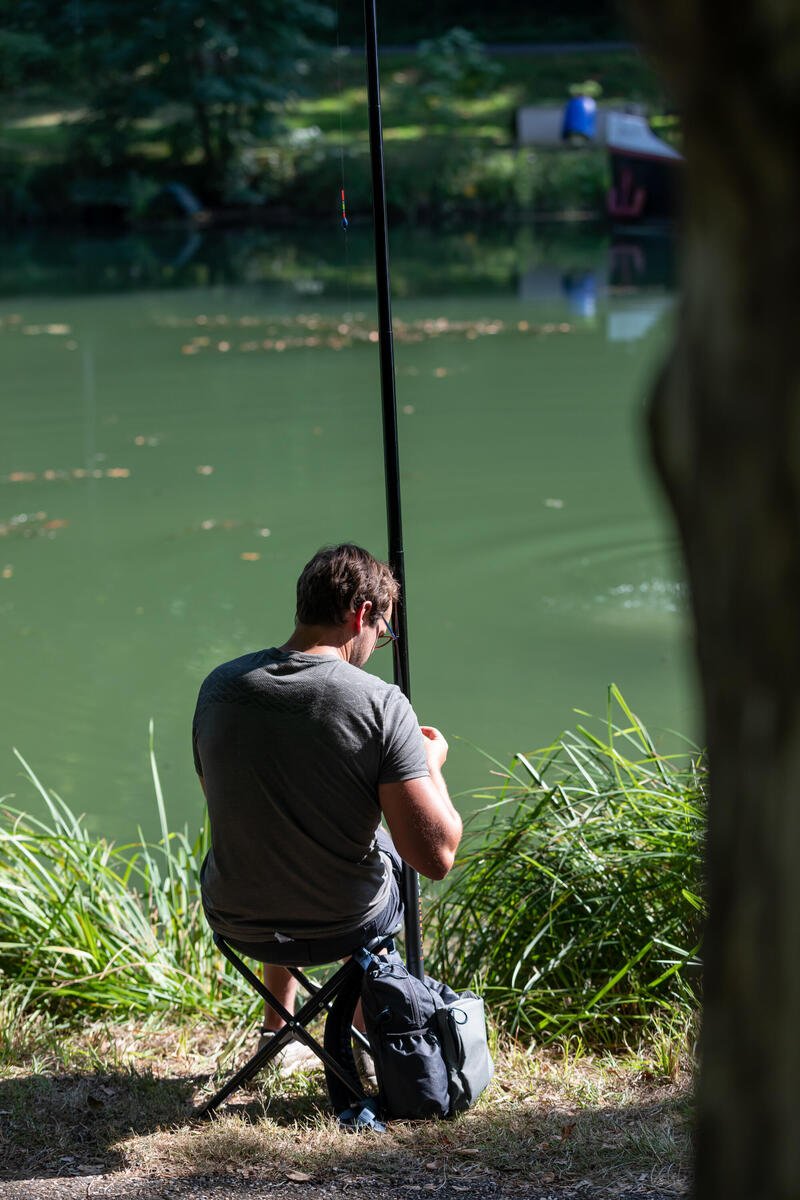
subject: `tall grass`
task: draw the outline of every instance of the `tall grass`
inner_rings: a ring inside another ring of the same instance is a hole
[[[199,871],[207,846],[207,828],[193,842],[186,832],[169,832],[153,748],[151,723],[150,753],[162,838],[158,846],[147,843],[142,835],[137,843],[116,847],[89,834],[83,823],[55,793],[48,792],[21,755],[17,755],[25,773],[44,801],[49,817],[40,820],[3,804],[0,825],[0,983],[13,989],[24,1009],[41,1001],[58,1002],[60,1008],[78,1006],[83,1010],[150,1013],[167,1009],[229,1019],[253,1007],[252,996],[214,946],[199,903]]]
[[[684,1016],[697,1007],[701,843],[704,821],[704,768],[699,755],[663,756],[615,688],[610,689],[608,717],[599,736],[583,725],[534,755],[518,754],[496,789],[474,794],[492,802],[472,817],[455,869],[443,890],[428,899],[429,968],[453,985],[479,983],[498,1022],[514,1033],[544,1042],[578,1033],[587,1041],[614,1043],[658,1011]],[[214,947],[199,900],[199,870],[209,842],[207,827],[193,840],[187,833],[170,831],[153,749],[151,728],[150,757],[162,840],[115,846],[94,837],[56,794],[47,790],[19,754],[24,774],[43,799],[47,816],[40,820],[0,802],[0,987],[20,1016],[43,1004],[60,1013],[156,1014],[167,1011],[236,1022],[255,1013],[259,1002]],[[615,724],[612,708],[624,719]]]
[[[429,911],[430,969],[453,984],[479,983],[493,1012],[513,1033],[545,1042],[577,1034],[594,1043],[616,1044],[656,1013],[683,1017],[698,1005],[700,927],[702,923],[701,862],[705,809],[705,770],[700,754],[660,755],[646,729],[614,686],[609,689],[607,717],[598,734],[583,724],[535,754],[517,754],[497,790],[477,797],[492,800],[470,822],[453,874]]]

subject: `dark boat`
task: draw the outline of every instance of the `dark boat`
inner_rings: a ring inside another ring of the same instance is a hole
[[[607,197],[608,214],[616,223],[631,224],[662,223],[674,219],[677,209],[677,195],[684,156],[652,132],[644,116],[610,111],[606,114],[605,139],[611,162],[612,184]]]

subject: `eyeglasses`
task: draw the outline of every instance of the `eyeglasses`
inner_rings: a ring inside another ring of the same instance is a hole
[[[398,636],[393,630],[388,621],[379,613],[379,619],[383,622],[386,627],[385,631],[378,634],[376,641],[376,648],[388,645],[392,642],[398,640]]]

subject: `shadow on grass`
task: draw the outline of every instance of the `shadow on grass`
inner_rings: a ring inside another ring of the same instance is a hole
[[[38,1178],[82,1177],[127,1170],[170,1179],[174,1183],[203,1176],[209,1187],[229,1176],[285,1184],[299,1171],[311,1184],[380,1190],[381,1184],[437,1190],[443,1198],[451,1190],[482,1196],[500,1187],[520,1196],[537,1195],[540,1187],[555,1196],[584,1180],[595,1187],[616,1186],[616,1195],[630,1195],[643,1178],[663,1196],[679,1195],[685,1186],[688,1151],[689,1102],[685,1092],[653,1086],[636,1095],[584,1104],[542,1085],[510,1095],[496,1083],[475,1108],[451,1121],[393,1122],[385,1135],[350,1136],[335,1124],[321,1072],[300,1073],[283,1082],[270,1072],[239,1092],[210,1120],[193,1119],[191,1113],[219,1081],[204,1075],[160,1076],[131,1069],[107,1072],[33,1075],[0,1081],[0,1179],[22,1181]]]
[[[644,1178],[667,1194],[682,1194],[689,1156],[691,1104],[687,1092],[659,1086],[647,1087],[636,1097],[582,1104],[544,1087],[532,1090],[527,1096],[508,1096],[496,1085],[474,1109],[450,1121],[391,1122],[386,1135],[351,1136],[336,1127],[318,1072],[283,1082],[282,1093],[238,1094],[206,1126],[194,1121],[167,1136],[157,1135],[132,1151],[144,1163],[169,1162],[187,1174],[211,1174],[224,1168],[255,1169],[263,1179],[278,1179],[289,1169],[308,1173],[316,1183],[334,1183],[344,1170],[366,1185],[402,1179],[407,1185],[443,1187],[446,1181],[478,1194],[477,1185],[492,1178],[522,1195],[525,1186],[574,1186],[580,1179],[596,1186],[631,1188]]]
[[[196,1131],[198,1136],[211,1127],[215,1118],[195,1119],[194,1110],[223,1082],[227,1075],[163,1076],[133,1068],[119,1071],[42,1073],[0,1080],[0,1180],[17,1180],[100,1173],[101,1169],[114,1170],[127,1165],[127,1157],[120,1144],[161,1132],[168,1136]],[[253,1084],[236,1092],[222,1109],[227,1117],[236,1117],[254,1128],[268,1116],[270,1123],[288,1128],[317,1125],[331,1110],[321,1073],[298,1074],[288,1084],[266,1071]]]
[[[197,1117],[197,1111],[231,1076],[235,1070],[243,1065],[246,1059],[242,1058],[234,1064],[229,1062],[227,1069],[212,1075],[195,1076],[191,1099],[185,1110],[186,1124],[191,1128],[201,1131],[223,1118],[231,1118],[252,1127],[267,1118],[274,1127],[294,1130],[316,1127],[322,1122],[336,1119],[326,1087],[322,1068],[301,1069],[283,1079],[274,1067],[267,1066],[249,1082],[237,1090],[211,1114],[206,1117]]]
[[[38,1074],[0,1080],[0,1178],[9,1180],[98,1173],[99,1169],[120,1168],[125,1160],[116,1145],[125,1137],[145,1135],[185,1119],[187,1104],[197,1082],[189,1078],[166,1078],[131,1070],[118,1072]]]

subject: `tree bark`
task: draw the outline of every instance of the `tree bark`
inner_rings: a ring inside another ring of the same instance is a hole
[[[703,0],[629,0],[635,24],[682,115],[687,159],[683,256],[684,299],[672,350],[653,393],[650,424],[655,460],[678,522],[691,592],[710,771],[707,883],[710,910],[705,946],[704,1012],[697,1124],[696,1195],[704,1200],[796,1200],[800,1195],[800,565],[800,7],[795,0],[745,0],[727,9]]]

